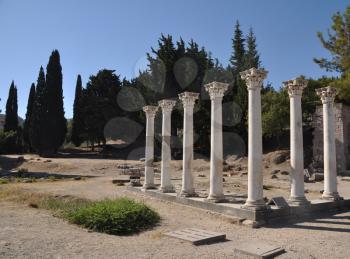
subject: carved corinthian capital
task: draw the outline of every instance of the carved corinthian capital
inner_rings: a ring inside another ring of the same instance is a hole
[[[327,87],[316,89],[316,91],[317,95],[321,97],[320,98],[323,104],[328,103],[333,103],[336,95],[337,95],[338,92],[337,89],[333,88],[329,86]]]
[[[210,99],[213,100],[219,98],[223,98],[225,92],[227,91],[229,84],[225,83],[217,82],[216,81],[209,83],[204,86],[206,90],[209,94],[210,95]]]
[[[146,116],[152,116],[154,117],[158,109],[158,106],[145,106],[144,105],[143,110],[146,114]]]
[[[288,90],[288,93],[290,97],[299,96],[301,96],[304,88],[307,86],[308,81],[300,77],[295,79],[283,82],[284,87]]]
[[[175,105],[176,105],[176,101],[174,100],[165,99],[158,102],[158,103],[161,108],[163,112],[171,112]]]
[[[252,90],[261,89],[263,81],[266,77],[268,72],[266,70],[262,69],[251,68],[242,72],[240,72],[241,78],[246,81],[247,86],[248,90]]]
[[[184,92],[180,94],[179,93],[179,98],[182,102],[184,107],[185,106],[194,106],[195,103],[199,96],[199,93],[189,92]]]

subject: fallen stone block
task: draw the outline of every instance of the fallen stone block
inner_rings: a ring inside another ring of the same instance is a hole
[[[285,249],[282,248],[277,246],[272,246],[267,244],[261,243],[257,243],[253,242],[255,243],[245,243],[234,249],[235,252],[240,253],[251,256],[257,258],[264,258],[262,259],[268,258],[272,258],[283,253],[285,253]]]
[[[219,233],[193,228],[189,228],[180,230],[177,231],[169,232],[165,234],[167,236],[176,238],[190,242],[195,245],[209,244],[210,243],[225,241],[226,239],[226,234]]]

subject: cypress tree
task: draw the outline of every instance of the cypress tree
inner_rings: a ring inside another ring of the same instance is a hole
[[[48,103],[47,110],[47,127],[51,137],[47,139],[48,143],[46,153],[46,155],[50,155],[56,152],[60,146],[64,143],[65,137],[67,130],[67,123],[64,114],[63,100],[62,77],[62,68],[60,62],[60,56],[58,50],[54,50],[50,56],[46,71],[47,99]]]
[[[17,131],[18,129],[18,113],[17,94],[17,89],[14,83],[14,81],[12,81],[9,91],[9,95],[7,100],[6,107],[4,130],[5,132],[12,131]]]
[[[245,65],[246,69],[249,69],[253,67],[255,68],[259,68],[260,66],[260,57],[257,50],[256,39],[256,38],[253,32],[252,28],[250,28],[249,33],[246,40],[247,44],[247,50],[245,56]]]
[[[30,143],[30,139],[29,132],[30,124],[32,116],[34,103],[35,99],[35,85],[33,82],[30,89],[30,91],[27,104],[27,108],[26,117],[24,122],[23,131],[23,137],[24,143],[28,151],[32,151],[32,148]]]
[[[40,69],[36,87],[35,97],[32,109],[32,114],[30,119],[29,130],[29,137],[31,146],[41,155],[45,152],[47,143],[46,140],[50,134],[47,130],[47,92],[45,76],[44,70],[41,65]]]
[[[75,146],[79,146],[82,144],[83,140],[82,136],[84,128],[84,121],[83,102],[82,97],[83,99],[83,93],[81,76],[79,75],[78,74],[76,85],[75,93],[75,97],[73,109],[73,113],[72,132],[71,141]]]

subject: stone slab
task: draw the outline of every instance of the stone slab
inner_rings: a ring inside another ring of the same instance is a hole
[[[289,205],[285,199],[283,197],[279,196],[277,197],[275,197],[271,198],[271,199],[268,203],[268,205],[274,205],[278,208],[288,208],[289,206]]]
[[[219,233],[193,228],[188,228],[171,232],[165,233],[166,237],[167,236],[176,238],[190,242],[195,245],[199,245],[217,242],[225,241],[226,239],[226,234]]]
[[[261,259],[269,258],[273,258],[278,255],[284,253],[285,251],[283,248],[269,245],[268,244],[260,243],[245,243],[235,248],[235,252],[241,253],[247,255],[257,258],[263,258]]]

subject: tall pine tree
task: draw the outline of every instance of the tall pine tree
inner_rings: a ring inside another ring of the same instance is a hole
[[[249,33],[246,39],[247,51],[246,49],[245,60],[245,67],[246,69],[255,68],[259,68],[260,66],[260,57],[257,50],[256,39],[256,38],[252,29],[253,28],[250,28]]]
[[[72,133],[71,140],[75,146],[80,146],[84,140],[82,136],[84,132],[84,122],[83,101],[83,93],[81,76],[79,75],[78,74],[76,85],[75,93],[75,97],[73,109]]]
[[[56,152],[60,146],[64,143],[65,137],[67,130],[67,124],[66,119],[64,115],[63,98],[62,79],[62,68],[60,62],[60,56],[58,50],[54,50],[50,56],[46,71],[47,99],[47,128],[51,138],[47,139],[48,143],[46,153],[46,155],[50,155]]]
[[[26,116],[23,127],[23,137],[24,143],[28,151],[31,152],[32,150],[31,144],[30,141],[29,130],[31,122],[31,118],[32,118],[34,104],[35,98],[35,85],[36,84],[32,83],[28,99]]]
[[[44,155],[47,148],[47,140],[51,135],[51,133],[47,131],[47,91],[46,84],[45,75],[43,67],[40,67],[40,69],[36,87],[36,91],[33,105],[32,110],[32,114],[30,119],[29,130],[29,135],[30,143],[32,147],[40,155]]]
[[[240,72],[244,69],[245,51],[245,40],[243,36],[243,33],[240,27],[239,21],[236,21],[235,29],[234,34],[232,41],[233,52],[230,59],[230,64],[233,71],[235,77],[239,75],[239,71]]]
[[[18,113],[17,94],[17,89],[14,83],[14,81],[12,81],[9,91],[9,94],[6,105],[6,115],[5,119],[4,130],[5,132],[12,131],[17,131],[18,129]]]

